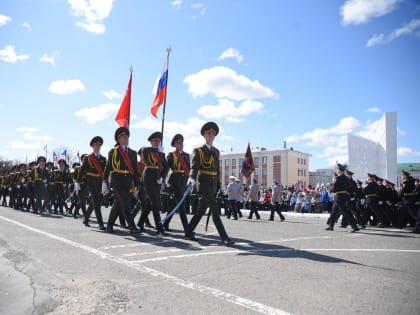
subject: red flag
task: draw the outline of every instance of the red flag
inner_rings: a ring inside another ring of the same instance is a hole
[[[131,97],[132,72],[132,70],[131,69],[130,76],[130,77],[126,93],[122,102],[119,110],[115,119],[118,125],[121,127],[129,128],[130,117]]]
[[[249,178],[254,170],[255,170],[255,168],[251,150],[249,142],[248,144],[244,160],[242,164],[242,166],[241,173],[247,178]]]
[[[165,103],[166,99],[167,88],[168,72],[168,68],[167,61],[165,61],[165,62],[160,75],[159,80],[156,85],[155,92],[155,97],[153,103],[151,107],[151,113],[156,119],[157,117],[157,112],[160,106]]]

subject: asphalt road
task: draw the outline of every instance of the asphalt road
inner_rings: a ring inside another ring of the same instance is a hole
[[[83,227],[82,220],[68,216],[37,215],[0,207],[0,314],[220,314],[420,314],[420,234],[410,234],[408,230],[368,228],[357,233],[350,233],[350,229],[337,228],[333,231],[325,231],[326,215],[318,215],[285,213],[286,221],[268,221],[268,213],[263,213],[262,220],[223,220],[227,232],[236,243],[233,247],[218,246],[219,236],[211,224],[208,233],[204,231],[205,219],[197,228],[198,243],[184,239],[179,218],[175,216],[170,225],[175,230],[164,237],[158,237],[152,229],[138,236],[132,236],[117,227],[117,234],[109,234],[99,231],[93,223],[91,228]],[[109,209],[103,208],[106,219]]]

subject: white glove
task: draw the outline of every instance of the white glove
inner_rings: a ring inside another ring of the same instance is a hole
[[[43,182],[45,184],[47,184],[48,180],[47,182],[47,179],[44,179]]]
[[[163,182],[163,178],[161,177],[157,180],[157,184],[161,185]]]
[[[75,182],[74,186],[74,190],[77,191],[78,191],[82,188],[80,188],[80,184],[77,182]]]
[[[16,185],[17,189],[20,189],[21,186],[20,185]]]
[[[187,182],[187,186],[188,185],[194,186],[195,184],[195,180],[193,178],[189,178]]]
[[[163,154],[164,151],[164,147],[160,145],[158,148],[158,152],[162,152]]]
[[[25,182],[25,178],[22,178],[21,181],[23,184]]]
[[[135,189],[133,193],[133,196],[137,199],[138,199],[139,189],[139,187],[135,187]]]
[[[103,182],[102,184],[102,188],[101,190],[103,194],[104,194],[108,193],[109,189],[108,191],[108,186],[106,182]]]
[[[361,205],[364,205],[365,203],[365,199],[361,199],[360,201]]]

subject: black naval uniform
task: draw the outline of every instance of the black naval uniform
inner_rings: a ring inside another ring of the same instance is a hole
[[[328,230],[333,230],[334,225],[340,213],[343,215],[346,220],[351,226],[353,232],[358,231],[359,229],[356,224],[356,222],[351,212],[347,206],[350,200],[349,193],[351,189],[351,183],[349,178],[343,173],[337,176],[333,186],[334,197],[334,201],[333,210],[331,216],[329,220],[329,225]]]
[[[130,172],[130,168],[126,163],[122,155],[118,149],[121,146],[117,145],[109,151],[108,157],[103,177],[103,181],[107,182],[110,175],[110,184],[114,193],[114,201],[110,212],[106,230],[112,234],[114,224],[120,212],[123,214],[124,218],[127,223],[131,233],[136,233],[138,230],[135,225],[132,215],[129,210],[129,196],[132,183],[136,187],[138,187],[140,183],[138,174],[137,163],[137,153],[133,150],[127,147],[125,149],[129,159],[133,172]]]
[[[80,171],[78,175],[78,183],[83,179],[81,178],[86,178],[87,189],[91,196],[91,205],[86,212],[83,223],[87,226],[89,226],[89,220],[92,212],[94,209],[95,214],[99,227],[101,230],[105,229],[101,211],[102,197],[101,191],[102,185],[102,178],[104,174],[104,170],[106,165],[106,158],[100,154],[92,153],[86,156],[81,166]]]
[[[145,147],[140,150],[145,168],[142,174],[142,181],[146,193],[150,201],[156,228],[159,235],[164,233],[163,227],[160,224],[161,218],[160,214],[161,208],[160,197],[161,185],[156,182],[161,178],[165,178],[168,172],[168,166],[167,161],[163,152],[158,152],[158,148],[149,147]],[[142,228],[150,210],[147,208],[142,210],[138,225]]]
[[[172,187],[175,197],[175,204],[177,204],[182,197],[186,189],[186,183],[189,176],[190,158],[189,154],[185,152],[178,152],[174,151],[167,154],[168,167],[173,170],[170,176],[168,182]],[[185,202],[184,200],[178,211],[184,230],[186,236],[188,233],[188,221],[186,213]],[[169,224],[172,217],[170,217],[165,223],[165,229],[169,230]],[[182,164],[179,159],[180,156],[183,160],[187,169],[184,169]]]
[[[219,158],[220,154],[218,149],[214,147],[209,148],[206,144],[201,147],[195,148],[192,155],[192,164],[190,177],[196,181],[197,190],[199,197],[199,207],[189,223],[189,232],[188,236],[195,241],[194,230],[205,213],[207,208],[210,208],[211,215],[216,228],[221,238],[223,244],[233,244],[226,232],[220,216],[216,198],[216,194],[220,185],[220,177]]]

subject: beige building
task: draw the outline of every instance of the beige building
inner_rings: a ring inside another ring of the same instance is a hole
[[[253,160],[255,166],[255,170],[251,176],[251,180],[255,178],[261,184],[267,187],[272,186],[275,179],[279,180],[281,186],[294,186],[297,182],[303,187],[309,186],[309,160],[310,154],[293,150],[293,148],[285,149],[263,149],[256,151],[252,151]],[[246,153],[231,153],[221,152],[220,162],[222,181],[222,185],[229,183],[229,176],[234,176],[238,178],[245,184],[246,179],[241,173],[241,167]]]

